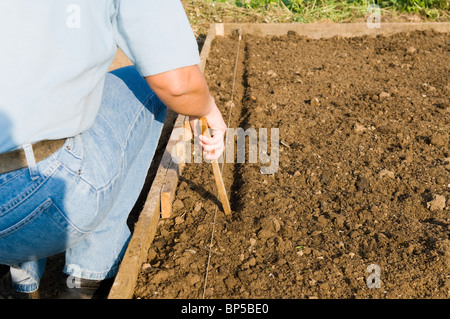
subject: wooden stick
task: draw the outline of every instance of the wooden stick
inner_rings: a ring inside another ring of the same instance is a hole
[[[184,150],[186,141],[182,137],[181,141],[178,135],[178,129],[184,129],[184,124],[187,116],[178,115],[176,120],[172,129],[172,133],[166,146],[165,152],[161,161],[161,163],[167,170],[161,189],[161,217],[165,219],[172,217],[172,206],[179,179],[185,166],[185,157]],[[174,160],[173,156],[177,156],[177,161]],[[177,133],[173,132],[177,131]]]
[[[231,208],[228,199],[225,187],[219,167],[217,160],[212,160],[212,164],[215,180],[218,190],[219,195],[224,211],[226,215],[231,215]],[[211,137],[210,133],[208,129],[207,121],[205,117],[200,118],[201,125],[202,135],[209,137]]]

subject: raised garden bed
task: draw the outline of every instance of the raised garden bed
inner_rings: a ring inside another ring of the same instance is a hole
[[[109,298],[448,298],[450,289],[448,274],[450,263],[449,217],[450,163],[449,141],[450,109],[448,98],[450,91],[450,23],[433,24],[382,24],[380,29],[369,29],[365,24],[263,25],[220,24],[212,27],[202,53],[202,68],[218,105],[232,128],[279,129],[279,167],[273,174],[261,174],[262,163],[225,163],[223,174],[233,212],[231,220],[224,217],[218,197],[210,163],[188,163],[180,167],[169,157],[177,140],[170,141],[111,293]],[[167,183],[177,186],[170,200],[171,218],[161,219],[161,191]],[[184,117],[179,117],[174,127],[183,127]],[[374,266],[380,274],[373,283],[369,279],[375,275]],[[240,42],[235,30],[240,30],[242,36]]]

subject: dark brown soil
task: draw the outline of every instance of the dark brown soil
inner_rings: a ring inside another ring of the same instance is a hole
[[[247,36],[242,38],[230,128],[280,128],[279,170],[273,175],[260,174],[261,163],[224,164],[224,177],[233,211],[232,218],[228,220],[218,205],[217,192],[210,163],[187,164],[179,184],[174,205],[174,218],[160,221],[159,229],[140,273],[134,298],[450,298],[450,163],[449,140],[450,116],[450,35],[426,31],[385,37],[337,38],[313,40],[293,35],[265,38]],[[213,45],[205,72],[212,92],[227,121],[238,38],[218,38]],[[373,263],[380,268],[381,288],[369,288],[366,280],[373,274],[366,270]],[[210,258],[207,278],[205,272]]]

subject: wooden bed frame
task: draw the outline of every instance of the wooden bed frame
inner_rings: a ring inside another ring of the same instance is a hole
[[[151,187],[142,210],[140,214],[127,250],[108,297],[110,299],[132,299],[139,272],[147,257],[147,252],[151,245],[155,235],[160,218],[171,218],[171,208],[179,178],[185,165],[182,156],[185,141],[190,141],[190,129],[187,123],[187,117],[183,115],[178,115]],[[439,32],[450,32],[450,23],[381,23],[379,28],[371,28],[365,23],[350,23],[346,24],[326,23],[302,24],[250,24],[231,23],[227,24],[212,24],[202,49],[200,67],[203,73],[213,40],[219,36],[229,36],[237,30],[241,30],[242,35],[250,34],[261,36],[278,36],[293,32],[299,35],[317,39],[337,36],[346,37],[387,35],[402,32],[433,29]],[[119,52],[112,68],[122,67],[131,63]],[[174,131],[183,127],[186,133],[185,138],[177,136]],[[175,154],[181,157],[176,160],[171,156]]]

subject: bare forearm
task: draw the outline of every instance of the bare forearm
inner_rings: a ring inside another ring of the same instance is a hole
[[[147,82],[154,91],[166,106],[175,112],[188,116],[199,117],[205,116],[211,112],[214,102],[211,96],[206,82],[200,70],[197,66],[191,66],[182,68],[151,76],[146,77]]]
[[[190,117],[192,128],[198,127],[196,123],[200,117],[205,117],[208,125],[212,130],[211,137],[202,136],[201,143],[204,152],[207,159],[215,159],[219,157],[225,148],[223,142],[226,126],[221,113],[210,94],[209,89],[201,71],[197,66],[189,66],[178,69],[147,77],[146,78],[149,85],[167,107],[176,112]]]

